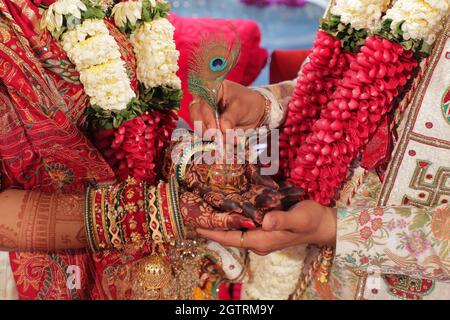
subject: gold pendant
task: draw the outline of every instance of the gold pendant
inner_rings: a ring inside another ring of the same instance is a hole
[[[159,255],[154,254],[146,257],[142,259],[137,263],[136,268],[136,278],[137,284],[144,292],[144,296],[149,299],[153,300],[158,299],[162,299],[162,289],[168,285],[172,279],[173,275],[171,266],[168,261]]]

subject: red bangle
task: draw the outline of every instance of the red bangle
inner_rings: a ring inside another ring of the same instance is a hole
[[[106,249],[110,243],[109,238],[109,234],[105,228],[106,224],[105,217],[105,189],[101,188],[96,190],[95,191],[93,199],[94,226],[94,238],[96,242],[99,249],[102,250]]]
[[[86,196],[85,207],[85,227],[90,246],[93,251],[99,251],[113,249],[123,249],[129,246],[133,248],[143,248],[151,242],[157,246],[165,241],[173,245],[179,233],[175,223],[172,218],[173,206],[169,184],[161,181],[157,187],[148,187],[143,183],[139,183],[130,178],[127,182],[95,190],[89,188]]]
[[[144,199],[143,186],[142,184],[138,184],[134,182],[128,182],[124,192],[125,202],[124,206],[125,214],[124,218],[121,224],[122,226],[122,230],[126,231],[126,242],[142,246],[144,242],[150,240],[150,236],[148,228],[144,228],[147,224]]]
[[[173,242],[175,237],[174,230],[172,226],[170,217],[169,204],[167,194],[167,189],[166,189],[168,185],[165,183],[160,183],[158,187],[159,188],[158,192],[159,194],[161,221],[161,226],[163,230],[163,236],[167,242]]]

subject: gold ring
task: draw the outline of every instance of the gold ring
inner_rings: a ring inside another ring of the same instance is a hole
[[[244,236],[245,232],[243,231],[241,231],[240,243],[240,247],[243,248],[244,238]]]

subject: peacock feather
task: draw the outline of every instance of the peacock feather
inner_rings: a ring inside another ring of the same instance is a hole
[[[201,36],[198,47],[193,48],[191,56],[188,62],[188,88],[191,94],[195,95],[204,100],[213,108],[217,116],[218,112],[218,95],[221,84],[237,63],[239,57],[241,46],[241,42],[235,29],[230,27],[231,31],[236,34],[233,41],[227,40],[224,32],[208,33]]]

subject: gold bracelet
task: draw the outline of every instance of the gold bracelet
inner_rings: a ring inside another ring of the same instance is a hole
[[[186,240],[186,232],[179,205],[179,197],[178,190],[179,186],[176,179],[173,175],[168,182],[170,192],[168,196],[171,204],[172,209],[171,214],[171,221],[174,226],[174,231],[175,229],[179,240]]]
[[[91,218],[92,214],[92,203],[91,199],[92,189],[91,187],[88,187],[86,191],[85,197],[84,212],[84,221],[85,231],[89,247],[90,247],[93,252],[97,251],[96,245],[94,239],[93,232],[94,232]]]
[[[330,271],[331,267],[331,263],[333,256],[333,251],[334,251],[332,247],[331,247],[326,246],[321,249],[322,255],[322,260],[320,264],[319,274],[318,279],[319,282],[323,284],[328,282],[328,278]]]
[[[171,189],[170,180],[166,185],[166,193],[168,208],[168,217],[164,217],[167,218],[169,221],[172,233],[172,238],[178,240],[180,239],[180,236],[179,231],[177,227],[176,222],[174,219],[175,215],[174,211],[175,209],[173,205],[173,203],[171,195]]]
[[[158,188],[152,187],[151,187],[147,195],[148,205],[147,211],[150,219],[150,225],[149,225],[151,232],[152,239],[154,243],[162,243],[162,235],[160,229],[160,224],[157,217],[158,213],[157,195],[156,190]]]
[[[110,223],[108,229],[111,236],[111,242],[114,248],[120,250],[124,244],[120,236],[120,228],[117,219],[118,218],[117,211],[115,207],[117,203],[118,186],[109,187],[109,191],[108,195],[109,199],[108,203],[109,203],[107,214]]]
[[[265,99],[264,112],[261,118],[256,127],[256,129],[257,129],[263,126],[267,121],[269,117],[270,113],[271,106],[271,102],[269,98],[265,95],[258,91],[257,92]]]
[[[91,194],[91,200],[90,198],[91,204],[91,213],[90,215],[91,223],[93,231],[93,239],[95,244],[96,250],[97,251],[98,251],[102,248],[99,237],[98,232],[99,225],[96,222],[96,217],[97,213],[101,214],[101,207],[99,208],[97,207],[96,198],[97,194],[99,190],[97,189],[92,193]]]
[[[165,199],[162,193],[163,190],[165,193],[166,183],[162,181],[161,180],[158,184],[156,192],[157,205],[158,211],[157,217],[159,222],[160,227],[160,231],[162,235],[163,241],[166,243],[170,241],[170,239],[168,231],[166,225],[166,217],[165,213],[168,212],[168,207],[163,204],[167,204],[167,198]]]
[[[111,248],[112,246],[110,239],[109,234],[107,223],[107,215],[106,213],[108,209],[108,206],[106,200],[106,188],[102,188],[101,191],[101,195],[102,217],[102,221],[104,237],[106,244],[106,248]]]

